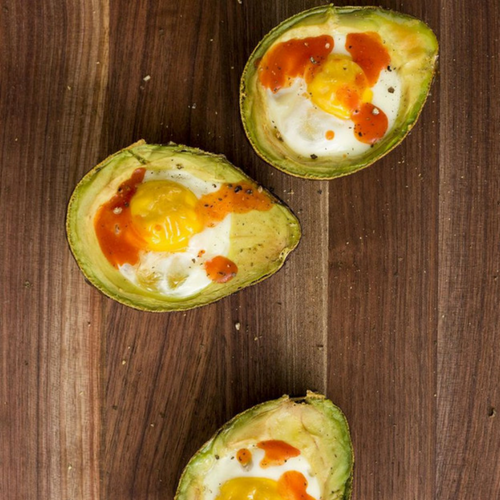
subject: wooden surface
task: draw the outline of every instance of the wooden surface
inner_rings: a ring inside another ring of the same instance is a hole
[[[422,18],[434,29],[440,40],[440,69],[419,123],[401,146],[367,170],[332,182],[301,181],[279,173],[257,158],[244,136],[238,112],[238,83],[245,61],[261,37],[284,18],[322,2],[300,0],[282,1],[41,0],[37,2],[2,0],[0,7],[0,206],[3,240],[0,250],[0,499],[41,499],[172,499],[181,470],[193,453],[226,420],[247,407],[285,393],[300,395],[310,388],[324,392],[345,411],[351,426],[356,455],[354,500],[500,499],[500,164],[500,80],[499,5],[498,0],[384,1],[382,5]],[[66,245],[64,223],[66,203],[78,179],[103,157],[141,138],[153,143],[173,141],[222,153],[289,204],[303,223],[303,240],[282,271],[270,279],[210,306],[185,313],[151,314],[131,310],[104,297],[85,283]]]

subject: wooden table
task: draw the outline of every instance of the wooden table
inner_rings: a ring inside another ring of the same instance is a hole
[[[262,36],[283,19],[323,1],[72,0],[2,0],[0,7],[0,83],[1,163],[0,206],[3,240],[0,250],[0,499],[172,499],[181,470],[194,452],[224,421],[253,404],[288,393],[299,396],[311,388],[325,393],[344,410],[350,422],[356,455],[354,500],[500,499],[500,164],[500,5],[498,0],[384,1],[383,5],[424,19],[440,37],[439,72],[418,124],[403,144],[366,171],[331,182],[303,181],[278,172],[257,158],[243,134],[238,107],[238,84],[246,59]],[[73,188],[84,173],[109,154],[141,138],[153,143],[173,141],[224,154],[289,204],[303,223],[303,240],[282,271],[266,281],[210,306],[184,313],[156,314],[139,312],[113,302],[86,284],[68,249],[64,227],[66,205]]]

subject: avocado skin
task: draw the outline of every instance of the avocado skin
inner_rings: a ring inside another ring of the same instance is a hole
[[[354,462],[354,456],[348,423],[342,411],[323,395],[308,391],[305,397],[293,398],[285,395],[278,399],[259,404],[237,415],[221,427],[215,434],[190,460],[182,473],[174,500],[204,500],[202,485],[204,476],[217,458],[224,450],[224,442],[235,442],[248,436],[256,440],[264,433],[266,439],[281,439],[293,445],[297,445],[297,427],[294,416],[305,420],[304,435],[311,431],[310,434],[320,450],[331,456],[317,456],[317,463],[324,466],[325,462],[333,468],[334,464],[338,464],[338,470],[329,469],[315,470],[316,476],[325,478],[328,483],[323,488],[322,500],[350,500],[352,493]],[[277,420],[280,416],[279,425],[279,436],[269,436],[269,425],[273,430],[272,420]],[[288,427],[296,437],[285,437]],[[329,442],[333,447],[322,444],[322,439]],[[283,417],[291,415],[290,421]],[[308,438],[303,438],[302,442],[308,442]]]
[[[287,19],[270,31],[259,43],[250,56],[242,74],[240,86],[240,114],[246,135],[256,153],[265,161],[274,167],[290,175],[307,179],[328,180],[354,173],[369,166],[387,154],[403,141],[415,124],[427,99],[437,67],[438,51],[438,41],[431,29],[423,22],[411,16],[397,12],[376,7],[336,7],[332,5],[326,5],[313,8],[297,14]],[[413,44],[408,47],[407,51],[395,52],[401,65],[411,59],[411,64],[400,75],[406,87],[406,100],[391,131],[378,143],[367,152],[355,157],[346,159],[306,157],[298,155],[276,138],[270,123],[266,123],[265,110],[260,109],[262,104],[259,94],[257,70],[258,62],[272,45],[285,31],[311,25],[326,23],[341,23],[343,19],[350,18],[360,25],[366,21],[366,31],[374,31],[374,26],[385,27],[385,34],[390,33],[389,28],[395,28],[394,37],[397,45],[402,46],[413,38]]]
[[[129,282],[109,264],[101,251],[93,229],[93,218],[96,208],[109,199],[115,193],[109,187],[118,176],[142,166],[157,167],[173,158],[193,164],[193,170],[206,171],[223,178],[228,175],[229,182],[255,182],[240,169],[229,162],[225,156],[206,152],[199,149],[171,143],[167,145],[151,145],[141,140],[111,155],[87,173],[77,185],[69,201],[66,218],[66,232],[70,249],[86,280],[106,296],[120,303],[139,310],[153,312],[182,311],[210,304],[246,287],[258,283],[278,271],[283,265],[287,257],[297,246],[301,237],[301,229],[299,221],[288,207],[271,193],[263,188],[273,201],[273,208],[268,212],[249,212],[237,227],[245,226],[245,241],[249,249],[241,252],[245,259],[253,250],[252,257],[255,261],[252,270],[253,274],[246,279],[242,271],[248,270],[247,261],[240,263],[238,276],[226,284],[212,284],[196,295],[182,299],[172,299],[142,290]],[[272,255],[265,254],[266,241],[258,233],[269,234],[273,227],[280,228],[279,234],[281,247],[272,249]],[[268,221],[265,229],[258,224]],[[237,247],[239,243],[231,245]]]

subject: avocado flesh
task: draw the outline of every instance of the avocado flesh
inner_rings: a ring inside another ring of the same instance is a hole
[[[232,454],[249,443],[270,440],[281,440],[299,449],[308,462],[319,483],[321,491],[321,500],[348,500],[351,496],[354,455],[347,421],[340,409],[322,395],[308,392],[305,398],[291,398],[287,396],[255,406],[236,416],[222,427],[191,459],[184,470],[177,491],[175,500],[203,500],[207,499],[205,480],[210,474],[218,460],[228,454]]]
[[[250,142],[258,155],[274,167],[294,176],[315,179],[331,179],[353,173],[372,164],[399,144],[413,127],[427,98],[435,70],[438,50],[438,43],[434,34],[426,24],[410,16],[374,7],[336,7],[329,5],[311,9],[290,18],[272,30],[258,45],[250,57],[242,76],[240,92],[240,109],[244,128]],[[346,34],[350,32],[378,32],[391,57],[391,66],[396,67],[403,86],[401,102],[394,125],[379,142],[362,154],[350,157],[339,155],[312,157],[299,155],[280,138],[269,118],[265,96],[266,89],[260,84],[258,74],[258,63],[270,48],[281,42],[294,38],[298,39],[337,32]]]
[[[269,193],[274,205],[267,211],[254,210],[241,214],[232,214],[230,252],[228,257],[238,265],[238,274],[228,283],[212,283],[195,295],[185,298],[169,298],[156,291],[146,290],[131,283],[114,267],[110,264],[101,250],[94,228],[94,217],[100,207],[115,195],[119,185],[131,176],[135,169],[142,167],[149,169],[174,169],[181,168],[207,182],[236,183],[245,181],[255,183],[239,169],[228,162],[225,157],[204,152],[198,149],[171,144],[167,146],[149,145],[141,141],[110,156],[86,175],[76,187],[68,205],[66,226],[69,245],[80,268],[87,279],[97,288],[107,296],[133,308],[151,311],[165,311],[184,310],[208,304],[250,285],[258,282],[275,273],[283,264],[287,256],[298,244],[301,232],[298,220],[287,207]]]

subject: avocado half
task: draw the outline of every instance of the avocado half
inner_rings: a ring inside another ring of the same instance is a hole
[[[374,7],[336,7],[328,5],[310,9],[285,20],[263,38],[249,58],[242,75],[240,90],[240,108],[243,125],[248,139],[259,156],[274,167],[294,176],[312,179],[331,179],[353,173],[372,164],[399,144],[413,127],[427,98],[435,71],[438,51],[438,42],[432,30],[420,20],[397,12]],[[358,155],[349,156],[333,153],[329,156],[312,154],[308,156],[296,152],[291,144],[287,144],[269,116],[265,89],[258,79],[259,63],[266,53],[277,44],[294,38],[298,39],[326,34],[344,34],[351,33],[374,32],[379,34],[391,57],[391,66],[397,69],[402,85],[401,101],[393,125],[382,138],[366,151]]]
[[[283,470],[296,468],[290,460],[285,464],[287,468],[273,467],[259,468],[258,460],[254,459],[250,464],[250,468],[237,466],[238,451],[243,449],[251,454],[255,444],[272,440],[280,441],[297,449],[306,461],[309,479],[315,478],[319,494],[314,500],[347,500],[351,498],[354,458],[348,423],[342,411],[324,396],[309,391],[304,398],[291,398],[287,396],[257,405],[236,416],[222,427],[191,459],[184,470],[179,483],[175,500],[214,500],[230,498],[241,500],[251,499],[255,497],[235,493],[224,496],[221,492],[229,486],[224,483],[236,477],[249,481],[256,477],[265,476],[267,471],[276,478],[282,474]],[[250,486],[247,491],[256,492]],[[282,497],[268,496],[273,499]],[[307,498],[301,495],[295,498]]]
[[[110,156],[85,175],[76,187],[69,202],[66,223],[67,236],[70,248],[80,268],[87,280],[108,297],[128,306],[141,310],[157,312],[183,310],[209,304],[268,277],[280,269],[289,253],[296,247],[300,239],[301,231],[299,222],[292,212],[279,200],[252,180],[242,171],[230,163],[224,156],[204,152],[198,149],[174,144],[165,145],[151,145],[140,141]],[[265,192],[273,204],[268,211],[253,210],[246,213],[232,214],[230,234],[229,258],[237,265],[238,271],[233,279],[225,283],[212,282],[205,288],[194,295],[183,298],[167,297],[158,291],[139,286],[126,279],[120,271],[108,261],[102,250],[94,228],[96,214],[100,207],[115,195],[123,181],[130,178],[133,172],[144,167],[152,172],[181,169],[207,183],[251,183],[260,193]]]

